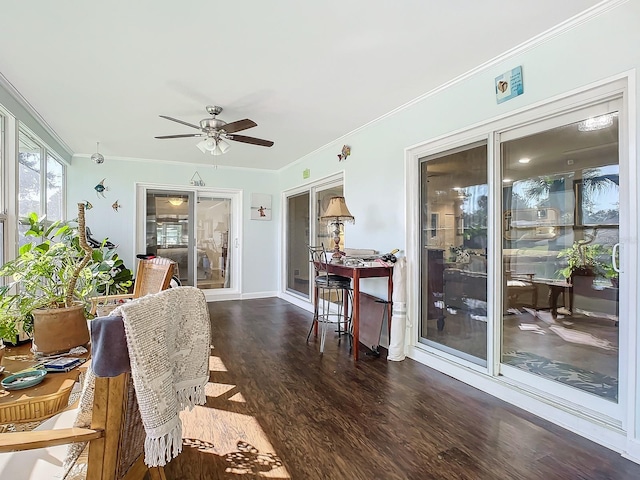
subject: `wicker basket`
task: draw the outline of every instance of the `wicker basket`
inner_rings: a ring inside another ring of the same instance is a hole
[[[64,388],[57,392],[52,394],[36,398],[29,398],[23,399],[4,405],[0,405],[0,424],[20,423],[31,422],[39,422],[51,417],[65,408],[68,404],[70,395],[73,388],[73,383],[68,388]]]

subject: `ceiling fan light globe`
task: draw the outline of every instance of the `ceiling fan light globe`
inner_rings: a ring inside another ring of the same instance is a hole
[[[226,153],[229,149],[230,148],[230,144],[224,140],[220,139],[218,142],[218,146],[222,152],[222,153]]]
[[[216,147],[216,143],[215,139],[211,138],[207,138],[207,139],[201,141],[196,145],[203,153],[212,152]]]

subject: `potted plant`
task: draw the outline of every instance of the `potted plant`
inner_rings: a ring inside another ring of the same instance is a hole
[[[115,253],[102,248],[94,250],[87,244],[84,213],[84,204],[78,204],[78,222],[56,222],[48,226],[33,213],[27,217],[29,227],[25,235],[37,238],[35,242],[22,246],[16,259],[5,264],[0,270],[0,276],[9,277],[12,281],[0,288],[0,336],[9,340],[15,339],[20,328],[33,336],[33,350],[38,353],[50,354],[68,350],[76,346],[88,343],[89,339],[86,319],[88,310],[89,299],[101,287],[115,291],[128,289],[131,284],[131,272],[123,266]]]
[[[567,281],[571,281],[577,275],[595,278],[597,276],[606,277],[606,263],[600,259],[606,254],[606,248],[599,244],[590,244],[584,241],[578,241],[574,242],[570,247],[562,250],[558,253],[557,257],[566,259],[567,265],[558,271]]]

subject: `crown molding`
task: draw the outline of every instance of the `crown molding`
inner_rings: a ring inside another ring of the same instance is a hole
[[[281,172],[300,163],[306,159],[326,149],[335,147],[335,145],[347,140],[351,136],[380,121],[396,114],[469,78],[502,62],[532,49],[545,42],[566,32],[629,1],[630,0],[603,0],[603,1],[514,47],[483,63],[394,109],[335,139],[277,170]]]
[[[1,72],[0,75],[0,87],[4,88],[25,111],[36,120],[41,127],[43,129],[61,146],[70,157],[73,157],[74,152],[46,121],[39,113],[17,89]]]

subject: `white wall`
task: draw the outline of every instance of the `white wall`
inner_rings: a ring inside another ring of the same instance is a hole
[[[267,171],[200,166],[187,166],[177,163],[106,159],[103,165],[96,165],[89,158],[74,156],[68,172],[67,191],[68,218],[77,218],[77,202],[90,201],[94,208],[87,212],[87,223],[96,239],[107,237],[119,246],[118,251],[128,267],[133,269],[136,254],[134,250],[135,200],[135,183],[139,182],[174,186],[178,189],[191,188],[189,182],[196,169],[207,186],[243,190],[243,213],[242,234],[244,239],[242,265],[243,265],[241,290],[244,296],[273,294],[277,291],[279,266],[278,253],[278,238],[280,214],[277,173]],[[272,194],[272,221],[250,221],[250,203],[252,193]],[[94,188],[103,178],[109,190],[105,192],[106,199],[99,198]],[[117,200],[122,206],[117,213],[111,206]]]
[[[640,1],[618,2],[616,7],[519,50],[511,55],[493,63],[448,86],[425,96],[421,100],[340,139],[323,149],[308,155],[281,171],[280,189],[288,189],[301,184],[302,171],[309,167],[312,180],[341,170],[345,170],[345,197],[350,210],[356,219],[356,225],[347,225],[346,242],[348,247],[374,248],[385,251],[406,246],[404,152],[406,148],[484,122],[593,83],[602,81],[640,67]],[[517,65],[523,65],[524,95],[499,105],[495,101],[494,78]],[[636,424],[629,427],[631,440],[627,451],[640,462],[640,446],[635,431],[640,431],[640,418],[636,418]],[[638,86],[632,85],[631,97],[635,103],[631,124],[635,126],[632,143],[636,142],[639,127]],[[351,154],[346,161],[338,162],[337,156],[343,144],[351,145]],[[628,242],[637,250],[637,231]],[[637,363],[639,354],[633,352],[632,358],[622,360]],[[640,385],[637,370],[631,369],[635,374],[633,384]],[[629,408],[637,412],[640,406],[637,401]],[[499,38],[498,32],[486,32]],[[631,163],[638,163],[637,153]],[[626,319],[635,324],[638,318]],[[640,395],[640,388],[637,387],[636,400]],[[640,345],[640,334],[635,330],[637,338]],[[639,184],[636,177],[631,184]],[[638,211],[637,205],[631,211]]]

